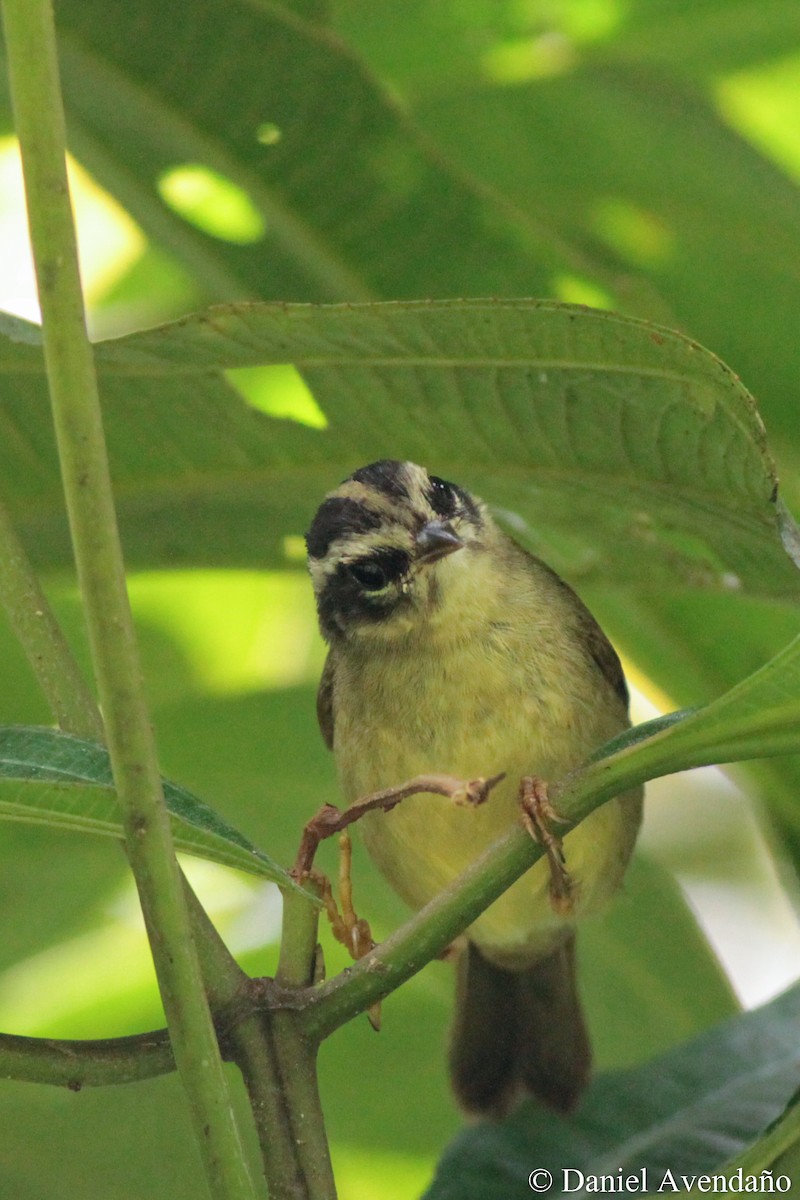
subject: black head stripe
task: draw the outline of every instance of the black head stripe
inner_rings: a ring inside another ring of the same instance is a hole
[[[449,518],[455,515],[458,501],[457,489],[450,483],[436,476],[430,475],[426,491],[429,502],[434,512],[444,518]]]
[[[376,624],[383,621],[400,607],[408,603],[406,598],[392,589],[387,592],[373,593],[366,589],[351,570],[352,564],[340,563],[326,580],[325,585],[317,599],[318,614],[323,636],[329,640],[338,633],[363,623]],[[400,552],[386,550],[361,560],[363,564],[371,562],[383,565],[389,577],[398,578],[408,566],[408,556]]]
[[[334,496],[324,500],[317,512],[306,536],[307,551],[311,558],[320,559],[325,556],[331,543],[337,539],[350,534],[366,533],[377,529],[381,524],[382,519],[380,515],[368,508],[363,501],[358,501],[351,498]]]
[[[403,478],[403,463],[397,460],[386,459],[377,461],[358,470],[349,477],[352,481],[358,482],[373,488],[391,499],[408,500],[409,494]]]
[[[458,486],[431,474],[426,492],[428,500],[434,512],[444,519],[450,519],[459,514],[467,516],[475,524],[480,525],[480,513],[477,505],[471,495]]]

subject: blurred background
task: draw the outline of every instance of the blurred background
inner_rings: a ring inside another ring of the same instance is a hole
[[[285,29],[334,63],[319,89],[342,127],[395,122],[373,155],[373,183],[391,195],[411,193],[418,164],[397,130],[475,201],[474,242],[409,249],[409,263],[363,270],[364,290],[377,297],[534,294],[618,309],[682,329],[724,358],[756,395],[790,508],[800,511],[797,317],[800,305],[800,23],[795,0],[756,3],[702,0],[405,0],[401,7],[381,0],[287,3]],[[178,4],[169,20],[143,2],[138,27],[125,25],[118,4],[96,11],[97,30],[86,34],[94,5],[63,4],[65,90],[74,152],[69,169],[93,336],[115,336],[216,302],[247,298],[348,299],[346,286],[307,287],[271,255],[266,232],[276,217],[235,142],[234,63],[245,41],[265,55],[244,5]],[[585,989],[601,1068],[640,1062],[730,1013],[760,1004],[800,977],[797,912],[798,764],[783,763],[748,772],[704,769],[650,784],[641,859],[613,912],[586,930],[582,942]],[[136,571],[130,581],[164,772],[194,790],[281,862],[292,859],[303,821],[336,792],[332,768],[315,728],[313,695],[324,657],[297,530],[287,530],[285,571],[192,569]],[[39,1036],[111,1036],[161,1024],[161,1014],[135,899],[116,846],[6,822],[0,835],[2,911],[10,915],[0,938],[0,1029]],[[359,1020],[323,1048],[323,1085],[342,1196],[405,1200],[422,1192],[442,1146],[460,1124],[445,1083],[444,1056],[451,987],[449,966],[436,963],[386,1003],[381,1036]],[[196,1166],[172,1079],[75,1097],[21,1084],[0,1088],[0,1181],[14,1197],[149,1195],[168,1170],[170,1196],[196,1195]],[[621,648],[634,691],[634,720],[711,698],[780,648],[797,630],[796,608],[767,597],[677,595],[639,600],[573,579]],[[211,864],[186,861],[191,880],[248,971],[266,975],[274,967],[281,908],[277,890]],[[18,154],[6,114],[0,146],[0,310],[38,321]],[[117,147],[86,96],[97,79],[132,118],[165,100],[188,122],[187,153],[168,163],[159,116],[152,126],[152,162],[120,119]],[[50,717],[6,626],[1,627],[3,723],[47,723]],[[241,387],[246,399],[279,418],[319,424],[319,409],[296,371],[273,367],[267,387]],[[368,258],[403,258],[401,225],[382,244],[374,194],[365,215],[339,208],[337,228]],[[186,67],[194,108],[119,48],[127,32],[145,55],[149,39],[162,39]],[[358,854],[356,901],[380,936],[402,919],[402,910]],[[49,572],[46,586],[84,664],[88,661],[74,581],[63,572]],[[230,162],[198,152],[208,113],[221,96],[229,104]],[[520,247],[515,267],[482,260],[480,236],[501,230]],[[319,174],[340,172],[324,115],[320,119]],[[260,152],[278,151],[287,125],[276,117],[259,125]],[[336,70],[359,81],[340,112]],[[285,88],[313,80],[310,50]],[[315,231],[313,197],[292,211]],[[445,259],[471,261],[470,274],[448,276]],[[340,952],[325,939],[329,970],[344,965]],[[314,127],[313,97],[305,96],[302,120]],[[249,87],[256,70],[249,59],[240,66]],[[63,1162],[65,1140],[80,1148]]]

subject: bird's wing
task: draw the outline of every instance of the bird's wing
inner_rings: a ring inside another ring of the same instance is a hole
[[[333,658],[329,652],[321,677],[317,697],[317,716],[322,736],[328,749],[333,750],[334,732],[333,680]]]

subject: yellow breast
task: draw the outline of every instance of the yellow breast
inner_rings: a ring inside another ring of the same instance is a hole
[[[397,892],[415,909],[424,905],[518,819],[517,788],[522,775],[536,775],[550,781],[559,779],[626,724],[623,712],[607,703],[580,655],[554,640],[538,645],[533,664],[527,644],[500,621],[466,637],[436,637],[371,650],[337,665],[334,689],[336,757],[346,802],[424,773],[443,772],[466,779],[506,772],[506,779],[480,808],[457,806],[445,798],[428,794],[411,797],[388,813],[371,813],[361,822],[368,851]],[[549,871],[542,860],[478,919],[468,932],[486,955],[501,965],[521,965],[538,957],[557,939],[565,918],[554,913],[549,897]],[[618,886],[638,828],[640,799],[637,793],[603,806],[565,840],[566,864],[577,887],[576,917],[602,904]]]

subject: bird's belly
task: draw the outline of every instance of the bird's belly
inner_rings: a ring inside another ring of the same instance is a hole
[[[469,935],[497,965],[522,966],[538,957],[558,940],[567,924],[604,905],[620,884],[632,840],[620,801],[612,801],[590,815],[564,842],[565,863],[575,886],[575,907],[569,915],[554,911],[549,894],[550,872],[546,858],[540,861],[486,910],[470,928]],[[425,794],[408,798],[389,813],[370,813],[363,819],[363,834],[369,853],[394,888],[411,907],[417,909],[429,901],[518,820],[516,796],[519,776],[509,776],[509,784],[495,788],[486,804],[478,808],[457,805],[443,797]]]
[[[448,773],[466,780],[505,771],[506,778],[479,808],[457,804],[444,797],[426,793],[408,797],[390,812],[368,813],[360,823],[367,849],[387,880],[410,906],[417,909],[427,903],[520,818],[517,796],[520,777],[530,775],[557,780],[616,730],[600,733],[576,729],[573,713],[550,710],[545,716],[535,700],[522,702],[503,723],[497,720],[497,708],[465,699],[455,720],[451,710],[439,721],[415,729],[407,711],[401,725],[392,720],[377,727],[362,716],[362,737],[344,737],[343,746],[360,747],[362,753],[336,753],[347,802],[425,773]],[[638,826],[637,795],[605,804],[564,840],[567,867],[575,885],[575,908],[569,918],[556,913],[549,898],[549,865],[543,859],[487,909],[470,928],[469,935],[497,965],[521,966],[547,951],[562,935],[566,923],[601,906],[619,886]]]

